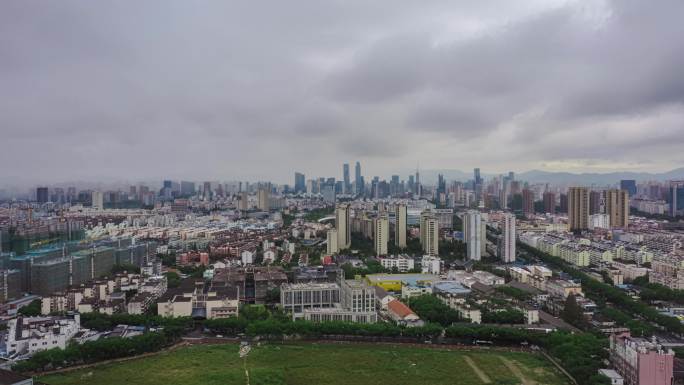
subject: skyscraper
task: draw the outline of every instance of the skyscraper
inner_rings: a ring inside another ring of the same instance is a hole
[[[294,189],[295,193],[302,193],[306,192],[305,177],[304,173],[295,172],[295,176]]]
[[[609,223],[611,228],[628,228],[629,220],[629,194],[627,190],[620,190],[615,189],[606,191],[606,212],[609,217]]]
[[[364,188],[364,184],[363,179],[361,173],[361,167],[360,162],[357,161],[355,165],[355,184],[356,189],[355,193],[357,194],[361,194],[363,192]]]
[[[36,201],[41,204],[46,203],[49,201],[49,196],[48,187],[38,187],[36,190]]]
[[[343,194],[347,194],[351,193],[350,172],[348,163],[344,163],[343,166]]]
[[[568,191],[568,223],[570,231],[581,230],[586,230],[589,226],[589,196],[588,189],[584,187],[570,187]]]
[[[620,184],[620,188],[621,190],[625,190],[629,193],[629,197],[633,197],[636,195],[637,191],[636,181],[634,180],[621,180]]]
[[[404,248],[408,245],[406,243],[407,219],[407,209],[406,205],[402,204],[395,204],[395,245],[400,248]]]
[[[338,247],[341,249],[348,249],[351,245],[350,220],[350,208],[348,204],[339,204],[336,208],[336,223],[335,221],[338,238]]]
[[[545,213],[554,214],[555,214],[556,210],[556,204],[555,193],[551,192],[545,192],[543,196],[544,208]]]
[[[439,256],[439,223],[434,213],[427,210],[421,213],[420,224],[420,238],[424,254],[426,255]]]
[[[523,189],[522,194],[522,208],[523,212],[525,215],[529,215],[534,214],[534,194],[532,190],[528,189]]]
[[[671,181],[669,191],[668,198],[668,202],[670,206],[670,216],[674,216],[681,215],[684,211],[684,181]]]
[[[374,237],[375,251],[377,256],[382,256],[387,255],[388,250],[389,232],[389,221],[387,216],[388,215],[384,214],[374,219]]]
[[[482,242],[481,237],[482,233],[481,224],[481,215],[479,211],[475,210],[469,210],[464,217],[464,241],[466,242],[467,252],[467,258],[470,260],[475,260],[479,261],[481,258],[481,250]]]
[[[502,233],[500,253],[502,262],[507,263],[515,262],[516,254],[516,217],[512,214],[505,214],[502,221]]]

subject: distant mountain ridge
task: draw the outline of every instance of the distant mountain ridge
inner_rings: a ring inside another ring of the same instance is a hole
[[[633,172],[589,173],[553,172],[552,171],[532,170],[515,174],[515,179],[534,183],[568,184],[591,185],[610,185],[618,183],[624,179],[633,179],[637,181],[655,181],[684,180],[684,167],[661,173]],[[468,173],[458,170],[420,170],[421,182],[427,184],[435,184],[438,178],[438,174],[443,174],[446,180],[454,180],[465,181],[473,179],[473,172]],[[482,176],[487,179],[501,174],[491,174],[483,173]]]

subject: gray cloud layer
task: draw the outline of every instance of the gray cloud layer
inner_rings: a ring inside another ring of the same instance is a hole
[[[11,0],[0,3],[0,177],[23,175],[44,179],[177,177],[194,178],[269,178],[287,182],[295,169],[314,175],[340,174],[341,163],[361,160],[369,173],[382,174],[411,169],[419,161],[424,168],[481,168],[493,171],[539,168],[571,170],[659,170],[682,166],[684,142],[684,22],[684,2],[673,0],[654,3],[635,0],[595,1],[442,1],[411,2],[379,1],[224,2],[220,1],[58,1]]]

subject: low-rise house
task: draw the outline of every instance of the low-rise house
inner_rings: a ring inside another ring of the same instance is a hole
[[[411,327],[416,326],[422,326],[424,323],[417,314],[402,302],[398,300],[394,300],[389,302],[387,308],[390,318],[399,324]]]

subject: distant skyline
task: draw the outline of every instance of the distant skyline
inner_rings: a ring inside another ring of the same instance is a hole
[[[634,0],[431,1],[427,2],[359,1],[245,2],[166,0],[123,2],[8,0],[0,3],[0,186],[13,180],[31,184],[81,180],[96,181],[175,179],[208,180],[268,180],[292,184],[295,170],[310,176],[342,176],[342,164],[361,162],[364,176],[389,175],[416,169],[456,169],[467,173],[479,166],[484,174],[531,170],[579,172],[664,172],[684,166],[684,82],[683,1],[666,0],[656,3]]]

